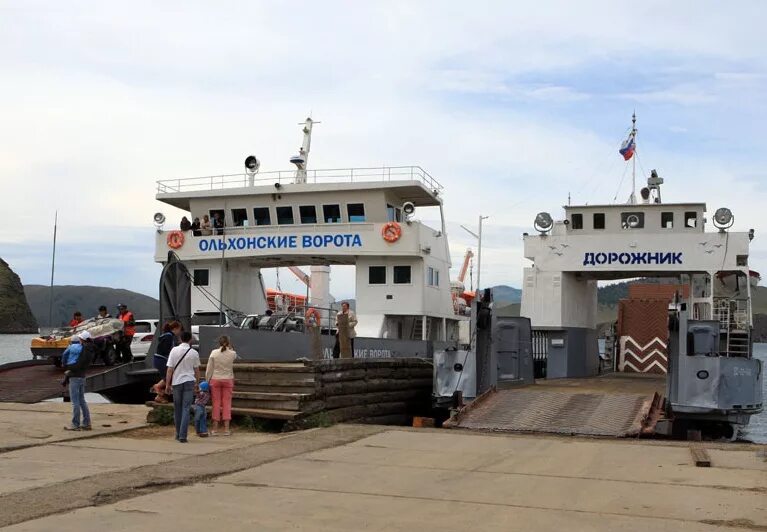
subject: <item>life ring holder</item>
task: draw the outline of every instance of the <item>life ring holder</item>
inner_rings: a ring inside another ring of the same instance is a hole
[[[390,221],[383,225],[381,233],[384,240],[390,243],[394,243],[401,237],[402,231],[400,224],[394,221]]]
[[[315,326],[319,326],[321,322],[321,316],[319,311],[315,307],[310,307],[305,314],[305,320],[309,325],[312,321],[312,317],[314,317]]]
[[[178,249],[183,246],[185,241],[185,237],[183,232],[178,230],[174,230],[169,233],[167,237],[167,245],[172,249]]]

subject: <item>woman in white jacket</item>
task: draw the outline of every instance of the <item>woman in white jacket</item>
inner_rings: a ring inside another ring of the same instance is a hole
[[[231,407],[234,384],[233,364],[237,355],[230,343],[229,337],[224,335],[219,338],[219,347],[211,352],[206,365],[206,379],[209,383],[211,390],[213,427],[211,431],[211,435],[217,435],[219,430],[219,423],[223,420],[224,430],[223,435],[230,436]]]

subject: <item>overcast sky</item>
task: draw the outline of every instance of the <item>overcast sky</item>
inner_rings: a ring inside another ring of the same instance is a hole
[[[645,174],[655,167],[666,180],[665,201],[706,201],[711,215],[719,205],[734,209],[736,230],[756,229],[751,266],[767,272],[767,226],[764,222],[766,152],[762,128],[767,118],[766,4],[761,1],[678,1],[388,2],[75,2],[0,1],[0,205],[5,223],[0,224],[0,252],[26,283],[48,283],[54,210],[59,209],[57,284],[90,284],[126,288],[156,296],[159,267],[153,263],[152,213],[162,209],[174,225],[182,214],[154,200],[156,179],[240,172],[245,154],[257,153],[265,170],[287,169],[302,139],[297,123],[310,113],[320,121],[312,140],[312,168],[420,164],[445,186],[445,208],[455,271],[467,246],[475,245],[458,224],[475,225],[479,214],[487,214],[482,283],[519,286],[523,265],[520,233],[529,229],[536,211],[559,213],[570,192],[573,202],[625,202],[630,190],[618,148],[637,109],[639,169]],[[338,298],[351,296],[348,268],[334,270],[331,290]],[[282,288],[302,290],[286,270],[281,275]]]

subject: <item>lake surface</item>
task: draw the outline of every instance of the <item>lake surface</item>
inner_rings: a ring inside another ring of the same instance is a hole
[[[16,361],[31,359],[31,353],[29,347],[31,340],[37,335],[31,334],[23,334],[19,335],[0,335],[0,364]],[[750,424],[745,431],[744,438],[761,443],[767,443],[767,409],[756,416],[752,416]],[[767,367],[767,344],[754,344],[754,356],[762,361],[763,367]],[[764,392],[764,397],[767,397],[767,381],[764,377],[762,381]]]

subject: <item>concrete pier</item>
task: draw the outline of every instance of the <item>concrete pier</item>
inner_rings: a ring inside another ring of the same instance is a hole
[[[192,436],[188,445],[175,442],[168,427],[145,427],[117,433],[74,433],[88,438],[44,440],[21,449],[0,452],[0,525],[12,531],[150,530],[158,527],[191,530],[229,529],[286,530],[461,530],[645,530],[672,531],[767,530],[767,457],[764,446],[701,442],[711,459],[711,468],[695,467],[689,443],[516,435],[491,435],[452,430],[353,425],[338,425],[286,434],[267,434],[239,431],[232,436],[202,439]],[[39,406],[0,419],[17,418],[43,432],[57,433],[69,417],[66,410]],[[100,422],[115,405],[94,405],[94,426]],[[142,409],[133,411],[137,421]]]

